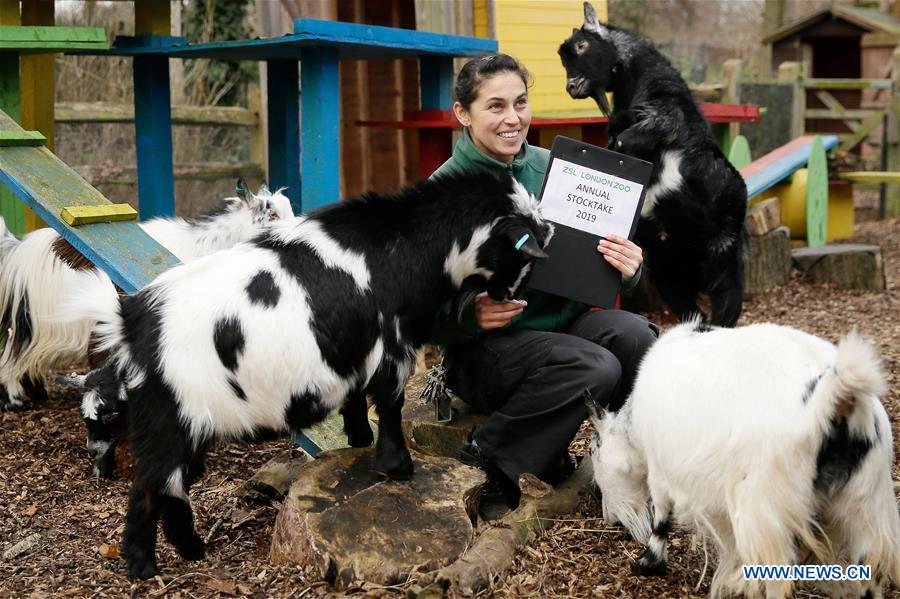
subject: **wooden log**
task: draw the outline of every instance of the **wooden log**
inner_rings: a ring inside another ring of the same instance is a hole
[[[818,283],[830,283],[842,288],[881,291],[886,288],[885,274],[881,248],[873,245],[849,244],[831,244],[814,248],[797,248],[792,251],[793,264],[812,281]]]
[[[762,293],[780,285],[784,285],[789,281],[791,268],[791,248],[790,233],[788,227],[779,227],[763,236],[750,236],[749,250],[744,258],[744,294],[749,295]]]
[[[236,495],[250,501],[258,502],[279,501],[283,500],[293,483],[299,476],[302,466],[310,460],[305,454],[299,451],[286,451],[279,454],[261,467],[252,477],[243,483],[232,492]]]
[[[756,203],[748,208],[745,220],[749,234],[753,236],[762,236],[777,228],[781,225],[781,213],[780,202],[777,197],[771,197]]]

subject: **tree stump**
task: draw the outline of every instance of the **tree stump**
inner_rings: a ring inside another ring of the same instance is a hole
[[[403,412],[403,429],[409,446],[423,453],[431,455],[457,458],[460,450],[466,443],[468,434],[472,428],[481,424],[486,420],[487,415],[475,413],[469,406],[456,397],[452,399],[453,417],[450,422],[442,423],[436,421],[434,405],[425,403],[419,398],[426,383],[425,372],[411,377],[406,387],[406,396]]]
[[[789,280],[791,269],[791,245],[789,229],[785,227],[779,227],[763,236],[750,236],[748,252],[744,257],[744,292],[748,295],[759,294],[778,286],[786,284]]]
[[[848,244],[831,244],[814,248],[798,248],[791,251],[794,265],[816,283],[830,283],[842,288],[881,291],[886,287],[883,259],[880,247],[872,245]]]
[[[345,587],[356,579],[386,585],[405,582],[412,573],[433,571],[458,559],[473,540],[476,496],[484,482],[484,473],[449,459],[413,454],[415,473],[411,481],[389,481],[374,470],[374,452],[371,448],[348,449],[324,452],[316,459],[302,466],[276,520],[270,556],[274,563],[293,562],[314,567],[322,579],[337,587]]]

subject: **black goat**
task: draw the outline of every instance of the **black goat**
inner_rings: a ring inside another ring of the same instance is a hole
[[[567,90],[573,98],[593,98],[609,117],[609,148],[653,163],[655,167],[646,194],[636,239],[646,252],[646,261],[652,280],[664,300],[681,319],[700,312],[696,301],[699,292],[709,293],[712,324],[733,327],[741,314],[743,289],[742,249],[745,239],[746,186],[742,178],[718,147],[707,123],[684,80],[648,39],[623,29],[600,23],[592,5],[584,3],[585,24],[562,43],[558,51],[567,72]],[[614,93],[614,108],[610,111],[605,92]]]

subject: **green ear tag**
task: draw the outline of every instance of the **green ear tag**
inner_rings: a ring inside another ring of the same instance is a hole
[[[530,237],[530,233],[525,233],[517,242],[515,245],[515,250],[520,250],[521,248],[524,244]]]

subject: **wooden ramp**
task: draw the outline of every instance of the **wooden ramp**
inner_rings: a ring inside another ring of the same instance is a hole
[[[0,183],[8,188],[73,246],[99,268],[106,272],[117,286],[129,294],[137,291],[162,272],[181,262],[143,231],[136,222],[99,223],[75,227],[69,226],[61,216],[63,208],[71,206],[110,205],[109,201],[79,175],[45,147],[33,136],[33,132],[24,131],[10,116],[0,110],[0,130],[5,134],[0,140]]]
[[[153,280],[157,275],[178,264],[179,260],[143,231],[135,221],[97,223],[73,227],[67,224],[62,216],[63,208],[74,206],[100,206],[112,204],[103,195],[50,151],[42,145],[43,136],[24,130],[7,114],[0,112],[0,184],[8,188],[73,246],[94,264],[108,274],[114,283],[127,293],[134,293]],[[308,433],[295,436],[297,443],[314,458],[322,450],[348,446],[342,431],[342,417],[335,411],[330,418]]]

